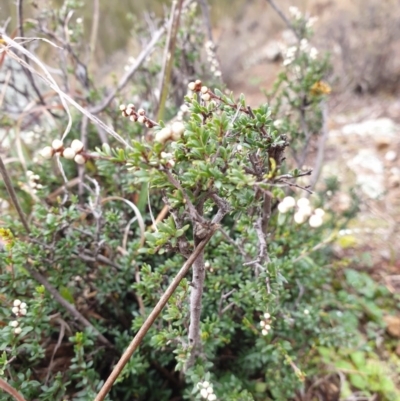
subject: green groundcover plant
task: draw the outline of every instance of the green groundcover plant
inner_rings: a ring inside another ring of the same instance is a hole
[[[172,98],[166,104],[167,124],[149,117],[158,108],[147,101],[147,109],[128,104],[110,108],[108,116],[121,136],[108,143],[101,143],[92,126],[85,144],[76,134],[83,121],[81,115],[74,113],[72,131],[60,140],[50,128],[33,146],[41,146],[40,157],[31,159],[24,183],[9,170],[9,178],[20,181],[13,207],[21,206],[20,221],[13,212],[2,214],[0,261],[1,265],[0,378],[28,400],[93,400],[122,354],[185,261],[201,246],[190,272],[180,282],[166,306],[119,375],[107,398],[111,400],[287,400],[304,390],[324,364],[336,363],[336,368],[343,367],[343,356],[332,356],[336,347],[351,347],[359,340],[353,334],[364,308],[347,313],[342,305],[359,299],[358,295],[346,295],[351,279],[338,283],[330,244],[357,210],[355,201],[339,213],[334,205],[338,185],[333,177],[315,188],[312,169],[304,166],[310,159],[311,148],[321,143],[325,122],[325,99],[331,88],[323,81],[330,64],[308,43],[312,33],[310,20],[292,8],[292,21],[299,43],[286,51],[284,69],[266,103],[254,109],[248,106],[244,97],[208,87],[198,79],[190,82],[184,103],[179,109]],[[196,11],[192,8],[177,35],[178,42],[189,29],[196,29]],[[374,389],[391,401],[397,395],[389,378],[384,388]],[[349,382],[369,392],[361,374]],[[192,50],[184,60],[200,63],[200,52]],[[57,190],[60,168],[68,184]],[[212,43],[206,45],[208,58],[215,59]],[[221,77],[215,60],[212,80]],[[353,356],[355,366],[368,354]],[[67,180],[79,173],[80,185]],[[375,325],[381,325],[381,317],[374,314]],[[180,46],[175,59],[181,61],[182,50]],[[192,36],[194,49],[200,38]],[[3,392],[0,399],[14,399]],[[99,93],[89,92],[96,101]]]

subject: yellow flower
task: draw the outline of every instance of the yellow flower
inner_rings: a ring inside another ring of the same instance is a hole
[[[11,230],[4,228],[0,228],[0,243],[3,243],[4,247],[8,250],[9,249],[13,246],[14,241],[14,237],[11,231]]]
[[[311,94],[315,96],[323,95],[327,95],[330,94],[332,89],[331,89],[330,85],[323,81],[316,81],[312,86],[310,90]]]

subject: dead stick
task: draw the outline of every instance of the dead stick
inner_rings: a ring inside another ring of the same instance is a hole
[[[124,367],[147,333],[160,313],[167,303],[169,299],[173,294],[183,278],[185,277],[189,269],[197,258],[202,252],[214,233],[219,227],[218,225],[213,225],[208,234],[199,244],[175,277],[150,314],[147,318],[116,365],[105,383],[96,397],[94,401],[103,401]]]

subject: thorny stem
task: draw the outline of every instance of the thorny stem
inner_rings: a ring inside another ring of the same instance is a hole
[[[114,383],[134,352],[138,347],[146,334],[149,330],[160,313],[167,303],[169,299],[173,294],[181,281],[186,275],[190,268],[198,257],[203,251],[205,247],[210,240],[214,233],[218,229],[218,225],[215,225],[210,228],[207,235],[197,246],[194,251],[182,267],[160,299],[141,327],[116,365],[110,375],[97,395],[94,401],[103,401]]]

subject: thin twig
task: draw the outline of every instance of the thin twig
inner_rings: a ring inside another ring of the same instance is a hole
[[[15,400],[20,401],[26,401],[26,399],[16,390],[4,380],[1,377],[0,380],[0,388],[2,389],[13,397]]]
[[[277,13],[289,28],[293,31],[297,38],[298,37],[299,39],[299,35],[298,33],[286,16],[284,14],[282,11],[276,4],[273,0],[266,0],[272,7]]]
[[[48,72],[45,76],[39,73],[23,60],[14,53],[8,50],[9,56],[38,76],[50,87],[55,90],[62,100],[63,105],[67,101],[80,111],[83,114],[96,124],[98,125],[117,140],[129,149],[132,149],[132,146],[127,142],[118,134],[111,128],[94,115],[79,104],[67,94],[61,90],[52,77],[50,80],[48,77]],[[69,132],[69,124],[64,132],[63,137]],[[67,106],[66,110],[68,115],[69,111]],[[11,45],[17,42],[11,41]],[[11,39],[6,37],[6,41]],[[5,37],[4,32],[3,34],[3,40]]]
[[[94,331],[94,332],[101,342],[105,345],[112,348],[113,346],[74,306],[64,299],[58,292],[47,280],[47,279],[34,269],[27,266],[24,267],[32,277],[38,282],[44,286],[49,293],[53,296],[56,301],[60,304],[74,317],[83,324],[83,326],[87,327]]]
[[[103,401],[110,390],[113,384],[118,377],[124,367],[128,362],[133,353],[137,348],[170,298],[173,294],[183,278],[184,278],[192,265],[199,255],[203,250],[212,237],[214,233],[218,228],[218,225],[211,227],[207,236],[199,243],[194,251],[182,267],[168,287],[133,339],[128,347],[114,368],[110,375],[97,395],[94,401]]]
[[[103,111],[112,101],[120,90],[122,90],[142,64],[151,53],[158,42],[165,32],[165,26],[163,26],[154,34],[151,40],[135,60],[135,62],[131,65],[129,69],[120,80],[118,84],[110,93],[100,104],[89,109],[90,113],[97,114]]]
[[[19,202],[10,178],[7,171],[6,167],[0,155],[0,172],[2,176],[8,193],[12,202],[27,233],[30,233],[30,229],[27,220]]]

